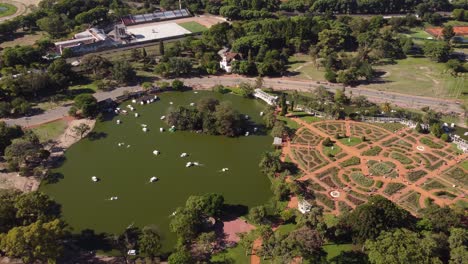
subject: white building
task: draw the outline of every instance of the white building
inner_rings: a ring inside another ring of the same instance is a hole
[[[220,58],[222,58],[220,62],[220,68],[227,72],[228,73],[232,72],[232,67],[231,65],[233,61],[242,60],[242,57],[240,53],[230,52],[226,48],[217,53],[222,57]]]
[[[310,212],[312,208],[312,206],[307,200],[301,199],[300,201],[299,199],[298,206],[298,210],[303,214]]]

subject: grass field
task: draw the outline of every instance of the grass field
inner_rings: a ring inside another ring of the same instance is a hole
[[[311,63],[311,59],[309,55],[301,54],[297,54],[290,57],[289,60],[288,71],[298,74],[294,76],[294,78],[305,79],[310,79],[316,81],[325,81],[323,69],[318,69]]]
[[[1,17],[9,16],[15,14],[17,10],[17,7],[13,5],[5,3],[0,3],[0,17]]]
[[[373,68],[382,75],[379,80],[364,87],[382,91],[395,92],[414,95],[430,97],[468,99],[468,83],[461,78],[456,78],[450,75],[443,73],[445,69],[445,64],[433,62],[427,58],[421,57],[408,57],[407,59],[399,60],[394,64],[378,65]],[[314,80],[315,81],[325,81],[324,76],[324,70],[316,68],[311,61],[310,55],[297,54],[290,57],[288,69],[291,72],[296,74],[293,78]],[[422,30],[419,30],[409,35],[420,38],[425,38],[430,35]]]
[[[277,119],[282,121],[286,122],[286,126],[290,128],[291,129],[298,129],[300,127],[298,123],[287,117],[281,116],[277,116]]]
[[[350,251],[353,250],[353,245],[351,244],[327,244],[329,245],[324,245],[323,248],[327,253],[327,259],[329,260],[337,256],[342,252],[346,251]]]
[[[54,139],[61,135],[65,130],[67,126],[67,122],[63,120],[58,120],[52,122],[41,125],[32,129],[38,136],[41,142],[46,142],[46,141]]]
[[[197,33],[202,32],[207,30],[208,29],[204,26],[196,22],[192,21],[190,22],[186,22],[178,24],[180,26],[184,28],[193,33]]]
[[[352,137],[348,138],[342,138],[338,140],[345,145],[350,146],[354,146],[363,142],[362,141],[360,138],[355,137]]]
[[[468,98],[468,83],[461,79],[442,73],[445,69],[444,64],[434,62],[426,58],[407,57],[409,58],[397,61],[396,64],[391,64],[380,66],[376,66],[375,69],[384,75],[381,77],[382,83],[373,83],[367,86],[368,88],[385,91],[404,93],[413,95],[433,97],[444,98]]]
[[[461,162],[461,167],[466,170],[468,171],[468,160],[465,160],[462,164]]]
[[[250,263],[250,256],[246,256],[244,249],[240,246],[235,246],[237,247],[230,248],[222,252],[215,255],[213,255],[211,259],[212,263],[226,263],[241,264]]]

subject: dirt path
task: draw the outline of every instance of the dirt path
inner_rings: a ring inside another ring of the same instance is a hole
[[[0,0],[0,3],[5,3],[13,5],[17,7],[17,9],[16,13],[11,15],[2,17],[0,18],[0,22],[1,22],[12,19],[16,17],[27,13],[32,9],[28,8],[31,6],[37,6],[41,0],[20,0],[16,1],[10,0]]]

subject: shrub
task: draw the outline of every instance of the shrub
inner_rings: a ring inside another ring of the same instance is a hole
[[[177,79],[176,79],[172,81],[172,88],[175,90],[181,90],[183,89],[185,85],[183,84],[185,83]]]
[[[350,176],[353,180],[354,181],[360,185],[366,187],[370,187],[374,184],[374,180],[371,179],[364,176],[362,173],[358,172],[352,172]]]
[[[361,154],[364,156],[377,156],[382,150],[382,148],[378,146],[374,147],[373,147],[368,150],[365,151]]]
[[[323,146],[329,147],[333,145],[333,141],[328,137],[324,139],[322,143]]]
[[[345,160],[345,161],[340,163],[341,166],[344,167],[352,166],[360,164],[360,158],[354,156],[349,159]]]
[[[391,195],[398,192],[406,187],[404,184],[400,183],[388,183],[386,187],[383,192],[388,195]]]

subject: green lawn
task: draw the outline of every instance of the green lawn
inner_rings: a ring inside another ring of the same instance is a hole
[[[462,163],[461,164],[460,166],[464,169],[468,171],[468,160],[466,160]]]
[[[281,224],[275,232],[277,232],[281,234],[288,234],[292,231],[296,229],[296,225],[291,223],[290,224],[282,225]]]
[[[352,251],[354,247],[352,244],[329,244],[323,246],[324,250],[328,253],[327,258],[329,260],[339,255],[341,252],[346,251]]]
[[[361,138],[353,137],[349,137],[351,138],[342,138],[338,140],[345,145],[350,146],[354,146],[359,144],[363,142],[362,141]]]
[[[277,119],[282,121],[286,122],[286,126],[290,128],[291,129],[299,129],[300,127],[298,123],[287,117],[281,116],[277,116]]]
[[[250,263],[250,255],[246,256],[244,249],[240,246],[235,246],[237,247],[230,248],[222,252],[212,256],[211,261],[211,263],[226,263],[241,264],[245,264]]]
[[[325,81],[324,74],[324,69],[321,68],[319,69],[316,68],[311,61],[311,57],[309,55],[301,54],[297,54],[290,57],[289,60],[288,71],[298,74],[293,77],[301,79],[311,79],[315,81]]]
[[[5,3],[0,3],[0,17],[1,17],[9,16],[15,14],[17,10],[17,7],[13,5]]]
[[[65,130],[67,126],[67,122],[63,120],[58,120],[52,122],[41,125],[32,129],[38,136],[41,142],[44,142],[58,138]]]
[[[300,119],[305,121],[306,122],[310,124],[311,123],[322,121],[322,119],[318,117],[314,116],[310,116],[310,115],[308,116],[304,116],[300,117]]]
[[[330,155],[335,156],[340,152],[341,152],[341,148],[336,145],[334,145],[330,147],[325,147],[325,146],[323,147],[324,153],[324,154],[328,156]]]
[[[399,60],[394,64],[390,64],[379,66],[375,66],[375,70],[382,74],[381,78],[382,83],[373,83],[366,86],[369,88],[382,91],[396,92],[414,95],[441,98],[460,98],[458,99],[468,98],[464,93],[468,93],[468,82],[464,82],[462,78],[456,78],[450,75],[442,73],[445,69],[445,64],[441,63],[437,63],[425,58],[408,57],[407,59]]]
[[[197,33],[206,31],[207,29],[206,27],[196,22],[192,21],[188,22],[186,22],[178,24],[180,26],[184,28],[193,33]]]
[[[339,222],[339,218],[336,216],[332,214],[324,214],[324,220],[326,224],[329,228],[332,227],[336,226]]]
[[[421,28],[411,28],[410,31],[403,35],[414,38],[422,39],[426,39],[432,37],[432,35],[431,35],[425,31]]]

